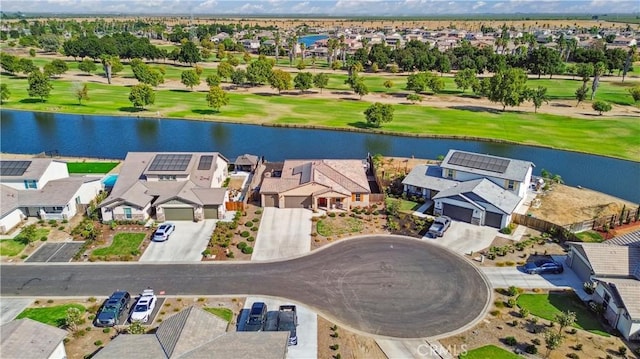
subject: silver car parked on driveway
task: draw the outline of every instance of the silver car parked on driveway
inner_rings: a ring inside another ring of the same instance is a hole
[[[175,228],[175,225],[171,223],[162,223],[156,230],[153,236],[152,240],[155,241],[159,242],[168,240],[170,235],[174,232]]]

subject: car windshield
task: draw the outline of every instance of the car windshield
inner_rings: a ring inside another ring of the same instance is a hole
[[[537,267],[541,267],[545,265],[546,264],[551,263],[551,262],[543,260],[538,260],[540,261],[536,261],[535,263]]]
[[[147,311],[148,306],[145,304],[140,304],[142,305],[138,305],[135,307],[135,311],[138,312],[143,312]]]
[[[105,312],[109,312],[116,311],[118,307],[110,305],[112,306],[105,306],[103,311]]]

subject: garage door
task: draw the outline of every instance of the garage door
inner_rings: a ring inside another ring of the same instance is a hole
[[[485,226],[489,226],[497,228],[501,228],[502,216],[503,218],[502,214],[494,213],[490,212],[486,212],[485,215]]]
[[[473,213],[472,209],[465,208],[445,203],[443,205],[443,214],[455,220],[471,223]]]
[[[285,198],[285,208],[309,208],[311,205],[311,197],[305,196],[291,196]]]
[[[207,219],[218,219],[218,206],[204,206],[204,218]]]
[[[572,258],[570,266],[580,279],[584,282],[590,281],[591,273],[591,268],[581,259],[574,253],[571,258]]]
[[[264,203],[261,205],[264,207],[278,207],[278,196],[277,194],[274,194],[270,195],[264,195]]]
[[[189,220],[194,221],[193,209],[191,208],[164,208],[165,220]]]

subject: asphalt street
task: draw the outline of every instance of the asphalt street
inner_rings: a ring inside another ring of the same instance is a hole
[[[427,242],[403,237],[385,236],[368,236],[343,241],[306,255],[288,260],[268,262],[173,264],[25,264],[1,266],[0,288],[2,296],[104,296],[116,289],[124,289],[136,294],[141,288],[151,287],[167,295],[263,295],[281,297],[307,305],[339,324],[370,334],[400,338],[417,338],[439,336],[459,329],[478,320],[483,316],[490,298],[490,290],[484,276],[469,262],[444,248]]]

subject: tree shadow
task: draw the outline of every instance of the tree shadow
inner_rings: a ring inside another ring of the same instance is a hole
[[[191,111],[193,112],[193,113],[201,115],[212,115],[220,113],[220,111],[219,110],[209,109],[195,109]]]
[[[329,93],[336,95],[353,95],[353,93],[349,91],[332,91]]]
[[[168,91],[173,92],[181,93],[185,93],[194,92],[186,89],[171,89]]]
[[[120,107],[118,110],[123,112],[136,113],[145,111],[145,109],[144,108],[130,107]]]
[[[486,112],[494,114],[499,114],[504,112],[493,108],[492,108],[481,106],[470,106],[464,105],[466,106],[449,106],[449,108],[467,111],[476,112]]]
[[[28,98],[18,101],[21,103],[27,104],[42,103],[46,102],[46,100],[44,101],[38,98]]]
[[[358,122],[353,122],[347,123],[347,125],[360,129],[370,129],[374,128],[374,127],[365,122],[361,121],[356,121]]]
[[[553,107],[567,108],[574,107],[572,106],[567,104],[555,103],[551,103],[552,108]]]
[[[348,101],[353,101],[357,102],[362,100],[360,98],[346,97],[341,97],[338,99]]]
[[[255,95],[266,97],[271,97],[280,96],[280,94],[275,93],[257,92],[256,91]]]

